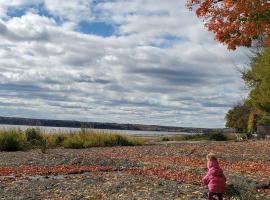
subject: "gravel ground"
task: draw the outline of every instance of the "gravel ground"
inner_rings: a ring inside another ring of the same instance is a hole
[[[227,143],[188,143],[162,144],[146,146],[128,147],[113,147],[95,148],[79,150],[58,148],[49,150],[44,154],[38,149],[25,152],[0,152],[0,199],[8,199],[12,200],[21,199],[75,199],[94,199],[101,200],[128,199],[170,200],[174,199],[183,200],[203,200],[207,191],[205,187],[200,184],[201,177],[206,173],[204,156],[210,151],[215,151],[222,161],[231,163],[234,168],[230,169],[230,165],[225,168],[225,173],[229,183],[242,191],[249,190],[242,194],[245,200],[260,199],[265,200],[270,199],[269,193],[270,183],[269,172],[265,171],[269,169],[270,142]],[[80,166],[97,166],[102,168],[73,171],[69,168],[80,168]],[[51,171],[46,172],[46,169],[51,169]],[[38,171],[39,167],[43,170]]]
[[[204,199],[203,193],[195,192],[198,190],[203,190],[203,187],[185,184],[179,184],[174,181],[165,180],[142,176],[133,176],[116,172],[110,173],[105,173],[96,172],[90,173],[57,177],[30,177],[3,183],[0,192],[1,199],[30,199],[34,200],[41,199],[99,199],[122,200],[131,199],[129,200],[142,199],[168,200],[180,198],[191,199]]]

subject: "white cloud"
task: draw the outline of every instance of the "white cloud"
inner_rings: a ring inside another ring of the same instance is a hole
[[[0,16],[0,37],[1,41],[0,52],[0,110],[3,115],[11,115],[44,118],[73,119],[133,123],[159,124],[164,125],[215,127],[224,125],[224,115],[229,106],[238,101],[247,92],[242,90],[243,84],[236,71],[234,66],[242,66],[246,61],[244,51],[229,52],[222,46],[213,40],[213,35],[204,29],[201,21],[197,20],[195,15],[186,9],[183,1],[144,0],[102,2],[95,4],[91,1],[55,1],[45,0],[38,3],[44,3],[45,7],[53,17],[29,11],[20,17]],[[98,36],[79,32],[74,29],[81,20],[103,21],[117,26],[117,35],[109,37]],[[27,6],[36,2],[22,1],[13,1],[9,4],[0,1],[0,9],[7,11],[8,7]],[[67,20],[64,24],[57,23],[56,17]]]
[[[78,22],[81,20],[89,20],[93,19],[93,17],[91,13],[91,6],[92,0],[44,0],[44,3],[46,8],[51,14],[61,18],[63,20],[69,20],[74,22]]]

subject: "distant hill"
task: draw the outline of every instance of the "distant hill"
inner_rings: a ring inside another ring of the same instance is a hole
[[[180,127],[163,126],[153,125],[131,124],[108,123],[94,122],[85,122],[69,120],[60,120],[38,119],[25,118],[11,117],[6,117],[0,116],[0,124],[15,125],[38,126],[60,127],[81,128],[87,128],[104,129],[121,130],[125,130],[148,131],[157,131],[176,132],[199,133],[204,133],[216,131],[227,132],[229,132],[229,129],[225,129],[219,128],[221,129],[202,128]]]

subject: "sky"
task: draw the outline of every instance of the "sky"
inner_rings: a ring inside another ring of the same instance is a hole
[[[8,116],[105,122],[152,124],[170,126],[199,127],[224,127],[225,122],[224,117],[228,109],[244,98],[247,92],[240,76],[239,69],[248,64],[248,58],[246,50],[228,51],[226,47],[214,40],[214,35],[206,30],[202,21],[196,17],[195,13],[186,8],[186,0],[12,0],[8,1],[0,0],[0,116]]]

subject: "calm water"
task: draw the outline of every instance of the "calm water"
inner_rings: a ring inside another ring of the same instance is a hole
[[[144,131],[126,130],[118,130],[100,129],[91,129],[93,130],[103,132],[118,133],[132,135],[138,135],[153,136],[172,135],[188,134],[192,134],[193,133],[179,132],[173,132],[155,131]],[[59,127],[53,127],[37,126],[33,126],[15,125],[10,125],[0,124],[0,129],[2,128],[8,129],[15,128],[19,128],[23,130],[27,129],[28,128],[39,128],[44,131],[48,133],[63,132],[75,131],[80,130],[79,128],[75,128]]]

